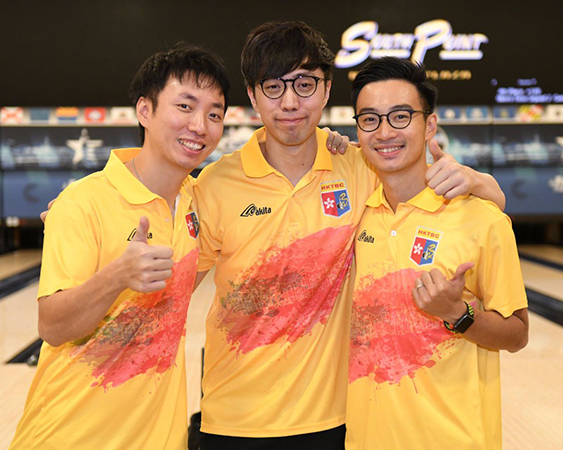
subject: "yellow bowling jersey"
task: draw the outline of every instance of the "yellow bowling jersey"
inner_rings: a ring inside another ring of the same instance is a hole
[[[11,450],[112,449],[171,449],[178,450],[187,448],[187,407],[184,345],[186,316],[198,262],[197,231],[198,220],[192,205],[191,181],[187,178],[177,198],[175,218],[164,199],[151,192],[132,175],[123,163],[138,154],[139,149],[114,150],[105,168],[72,184],[62,192],[48,215],[38,297],[42,297],[81,285],[103,267],[123,254],[134,235],[141,216],[146,216],[151,223],[147,237],[149,245],[165,245],[173,248],[175,262],[172,275],[165,289],[148,295],[126,290],[120,294],[94,332],[80,340],[66,343],[56,348],[44,343],[23,416],[18,426]]]
[[[464,300],[479,309],[498,312],[505,317],[528,306],[514,236],[509,219],[493,203],[470,196],[447,201],[427,188],[408,202],[399,204],[395,214],[387,203],[381,185],[368,200],[368,205],[356,234],[356,256],[357,268],[352,309],[346,450],[461,449],[467,450],[501,449],[501,437],[499,352],[479,347],[462,336],[448,331],[438,318],[424,313],[416,307],[412,294],[415,279],[424,271],[439,269],[448,279],[453,277],[458,266],[466,262],[475,262],[474,268],[467,273]]]
[[[196,181],[195,192],[201,217],[201,253],[199,270],[208,270],[215,264],[216,295],[207,319],[202,408],[202,431],[213,434],[249,437],[276,437],[321,431],[342,425],[345,420],[345,409],[350,301],[346,285],[352,260],[354,235],[366,201],[376,184],[376,175],[365,163],[358,149],[350,148],[345,155],[331,155],[326,148],[327,134],[317,128],[318,149],[313,167],[295,186],[282,174],[269,165],[258,144],[265,139],[265,129],[259,129],[245,146],[204,169]]]

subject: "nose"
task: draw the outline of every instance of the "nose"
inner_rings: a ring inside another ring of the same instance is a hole
[[[390,125],[389,122],[388,116],[382,116],[380,124],[378,128],[374,132],[378,137],[379,139],[384,140],[388,139],[397,135],[397,130]]]
[[[293,84],[290,82],[286,82],[286,89],[284,93],[281,98],[281,105],[282,109],[287,110],[294,110],[298,108],[299,102],[299,98],[295,92],[293,88]]]
[[[199,135],[204,135],[206,132],[207,125],[205,112],[201,111],[196,111],[190,114],[190,119],[188,123],[188,129],[193,132]]]

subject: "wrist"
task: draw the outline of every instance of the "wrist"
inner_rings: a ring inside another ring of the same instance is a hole
[[[454,333],[462,333],[466,332],[469,327],[473,325],[474,321],[474,310],[472,306],[468,303],[464,301],[466,308],[465,312],[457,321],[452,323],[445,321],[443,322],[445,327],[450,331]]]
[[[453,324],[455,323],[466,313],[467,309],[466,303],[462,300],[455,303],[450,310],[447,315],[441,317],[443,321]]]

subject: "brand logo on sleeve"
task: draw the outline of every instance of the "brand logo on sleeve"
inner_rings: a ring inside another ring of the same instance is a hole
[[[429,265],[433,263],[438,247],[441,238],[443,233],[442,232],[423,227],[418,227],[415,236],[411,250],[410,259],[419,266]]]
[[[351,211],[351,206],[345,182],[341,180],[339,181],[326,182],[321,184],[321,200],[324,214],[330,216],[339,217]]]
[[[198,236],[199,232],[199,222],[197,216],[195,212],[189,212],[185,217],[186,222],[188,230],[190,236],[195,239]]]
[[[249,204],[245,209],[240,215],[242,217],[250,217],[255,215],[258,216],[258,215],[271,214],[272,211],[271,208],[266,206],[262,207],[258,207],[254,204]]]

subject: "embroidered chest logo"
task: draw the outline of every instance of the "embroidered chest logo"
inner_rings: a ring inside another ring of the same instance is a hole
[[[433,230],[425,227],[418,227],[415,236],[411,250],[410,259],[419,266],[428,265],[433,263],[441,237],[444,234],[440,231]]]
[[[199,222],[197,216],[195,212],[189,212],[185,217],[186,222],[188,230],[190,236],[195,239],[198,236],[199,232]]]
[[[374,237],[368,234],[366,230],[363,230],[359,235],[357,239],[358,241],[362,242],[371,243],[371,244],[375,243],[375,241]]]
[[[334,181],[332,182],[326,182],[321,184],[321,200],[324,214],[328,216],[339,217],[351,211],[351,206],[345,182],[343,181]]]
[[[255,215],[259,216],[257,215],[271,214],[272,211],[270,207],[265,206],[263,207],[258,207],[254,204],[249,204],[245,209],[240,215],[242,217],[250,217]]]
[[[137,232],[137,228],[134,228],[130,233],[127,239],[127,241],[132,241],[135,236]],[[153,239],[153,237],[152,232],[148,232],[147,235],[147,239]]]

